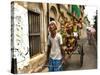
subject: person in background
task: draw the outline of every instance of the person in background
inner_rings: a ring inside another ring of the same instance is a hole
[[[87,36],[88,44],[91,45],[91,32],[90,27],[88,27],[86,28],[87,32]]]
[[[66,27],[66,48],[65,52],[66,50],[69,55],[74,49],[75,45],[75,40],[74,35],[72,31],[72,25],[69,23]]]
[[[92,41],[95,40],[96,32],[96,30],[92,27],[94,26],[90,26],[86,28],[87,30],[87,37],[89,45],[91,45]],[[95,41],[95,42],[96,42],[97,41]]]
[[[82,23],[82,19],[81,18],[77,21],[75,18],[73,21],[73,29],[72,27],[73,31],[74,37],[76,41],[75,43],[77,46],[77,40],[79,40],[81,35],[81,29],[83,28]]]

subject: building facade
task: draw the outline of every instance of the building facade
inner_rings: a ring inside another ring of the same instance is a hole
[[[12,40],[11,38],[12,48],[11,46],[12,52],[12,57],[13,59],[17,59],[17,68],[16,66],[18,73],[32,72],[30,71],[36,70],[37,67],[41,64],[42,64],[45,59],[45,52],[47,48],[47,24],[46,20],[47,16],[46,12],[47,12],[46,8],[46,4],[40,3],[23,2],[12,2],[11,6],[12,8],[11,15],[12,13],[11,17],[12,21],[11,26],[12,27],[11,30],[12,37],[11,35]],[[41,59],[44,59],[44,60],[41,61]],[[37,63],[38,62],[40,63]]]
[[[26,73],[37,72],[41,70],[41,65],[44,64],[44,63],[46,59],[47,43],[48,29],[48,25],[50,21],[55,20],[57,23],[57,31],[60,31],[62,27],[63,28],[66,28],[64,27],[66,22],[72,21],[72,18],[75,17],[72,12],[72,5],[66,4],[67,5],[62,4],[44,3],[24,2],[19,1],[15,1],[11,3],[11,43],[12,59],[15,60],[16,58],[16,61],[12,62],[14,63],[16,62],[17,65],[11,68],[15,68],[17,71],[17,73]],[[80,13],[82,13],[82,17],[81,15],[82,19],[84,15],[83,10],[82,11],[78,11],[78,15],[78,19],[80,17]],[[77,5],[78,9],[80,10],[80,7],[78,6]],[[77,12],[77,11],[73,11],[75,12],[74,15]],[[73,10],[77,10],[75,9],[77,8],[73,9]],[[14,65],[16,64],[12,64]]]

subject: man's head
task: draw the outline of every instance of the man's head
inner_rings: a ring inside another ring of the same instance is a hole
[[[51,21],[49,24],[49,29],[51,33],[52,33],[56,32],[57,28],[56,23],[55,21]]]
[[[72,31],[72,25],[69,21],[69,23],[66,27],[66,31],[69,33],[73,32]]]
[[[77,20],[75,18],[73,21],[73,25],[76,25],[77,24]]]

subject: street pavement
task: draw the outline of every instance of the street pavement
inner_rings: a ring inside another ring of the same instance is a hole
[[[92,69],[96,69],[97,67],[97,50],[96,45],[94,45],[96,41],[95,42],[93,38],[92,40],[92,44],[90,46],[88,43],[87,38],[83,38],[85,39],[81,39],[81,43],[83,43],[83,49],[84,53],[83,64],[81,68],[80,65],[80,54],[72,54],[71,58],[66,61],[66,64],[64,64],[63,69],[64,71],[75,70],[83,70]],[[48,68],[46,66],[46,68],[41,71],[43,72],[48,72]],[[66,56],[67,56],[67,55],[66,54]]]

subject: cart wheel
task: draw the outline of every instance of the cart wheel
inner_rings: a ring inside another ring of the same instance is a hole
[[[80,67],[82,67],[83,63],[83,58],[84,54],[83,49],[83,43],[80,49]]]

